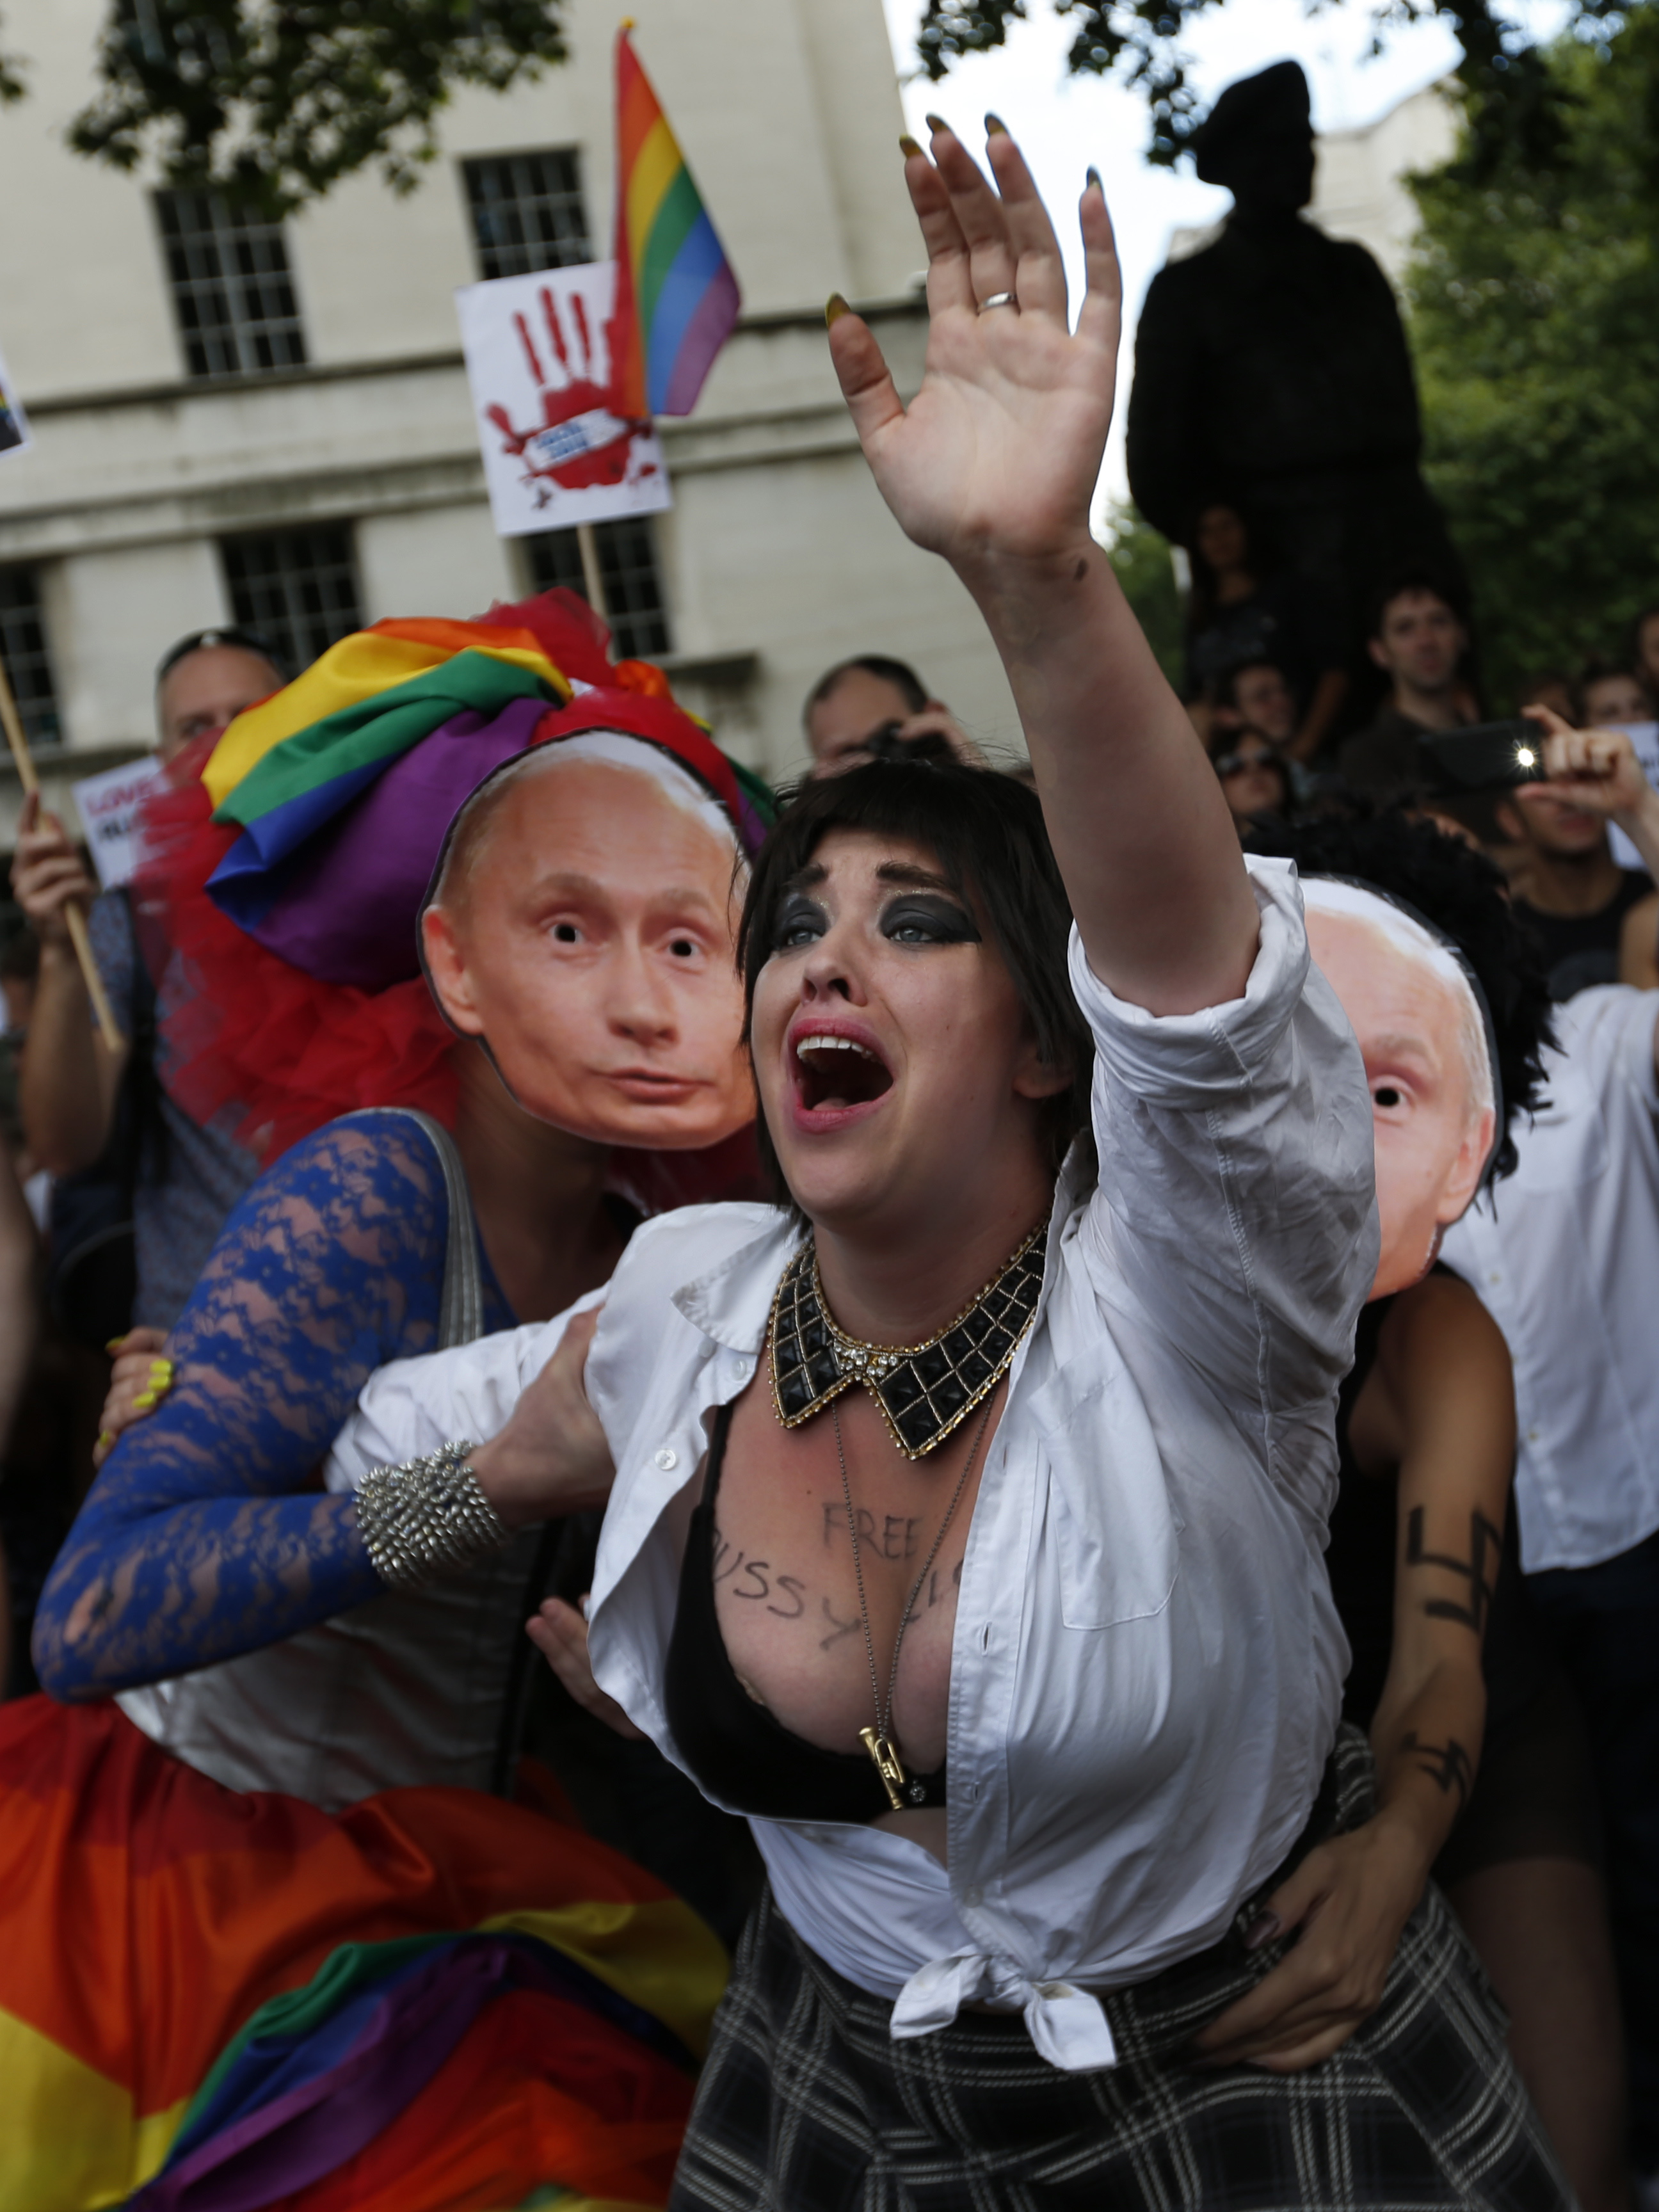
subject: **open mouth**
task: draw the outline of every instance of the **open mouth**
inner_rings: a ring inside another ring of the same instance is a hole
[[[869,1045],[843,1034],[817,1033],[799,1036],[793,1048],[799,1097],[803,1109],[810,1113],[843,1110],[872,1103],[891,1089],[894,1077],[878,1052]]]

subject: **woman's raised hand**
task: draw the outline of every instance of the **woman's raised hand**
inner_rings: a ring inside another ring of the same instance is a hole
[[[988,118],[988,155],[995,190],[947,125],[933,125],[932,158],[906,141],[905,176],[927,249],[930,325],[922,386],[906,409],[870,330],[837,296],[830,302],[830,352],[865,453],[885,500],[910,538],[967,570],[985,563],[1062,561],[1090,548],[1089,512],[1112,414],[1121,322],[1121,278],[1109,217],[1098,179],[1091,173],[1079,210],[1088,287],[1075,333],[1069,329],[1066,277],[1055,232],[1017,144],[994,118]],[[988,307],[983,303],[1011,293],[1013,303]]]

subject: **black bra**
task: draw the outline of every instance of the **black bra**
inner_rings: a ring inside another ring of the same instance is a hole
[[[720,1628],[714,1598],[714,1542],[715,1505],[732,1407],[727,1404],[717,1415],[711,1439],[705,1494],[691,1517],[666,1668],[665,1706],[673,1735],[696,1779],[726,1804],[757,1817],[864,1823],[890,1809],[886,1791],[867,1753],[832,1753],[811,1744],[787,1728],[744,1690],[732,1665]],[[935,1773],[912,1777],[924,1786],[923,1805],[941,1806],[947,1801],[944,1765]]]

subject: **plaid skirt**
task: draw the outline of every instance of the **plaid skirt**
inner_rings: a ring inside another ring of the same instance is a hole
[[[1247,1954],[1241,1937],[1257,1905],[1247,1902],[1221,1943],[1104,2001],[1121,2063],[1106,2071],[1063,2073],[1037,2056],[1020,2016],[964,2013],[942,2031],[894,2043],[889,2004],[847,1982],[799,1941],[764,1893],[748,1925],[716,2025],[670,2202],[670,2212],[1275,2212],[1295,2208],[1415,2212],[1474,2206],[1501,2212],[1566,2212],[1572,2202],[1505,2048],[1505,2021],[1473,1952],[1438,1892],[1431,1886],[1403,1934],[1380,2008],[1345,2045],[1318,2066],[1289,2077],[1245,2066],[1205,2073],[1185,2063],[1191,2038],[1284,1957],[1283,1944]],[[1369,1752],[1356,1730],[1343,1730],[1314,1820],[1264,1896],[1313,1844],[1367,1818],[1372,1801]]]

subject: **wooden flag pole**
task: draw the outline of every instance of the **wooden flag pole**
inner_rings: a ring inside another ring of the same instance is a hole
[[[583,572],[586,596],[592,611],[603,619],[608,619],[601,568],[593,526],[588,523],[580,523],[575,526]]]
[[[68,933],[83,975],[104,1042],[112,1054],[124,1050],[126,1042],[118,1024],[92,950],[86,917],[79,906],[71,902],[64,910]],[[0,717],[25,794],[40,792],[40,781],[3,662],[0,658]]]

